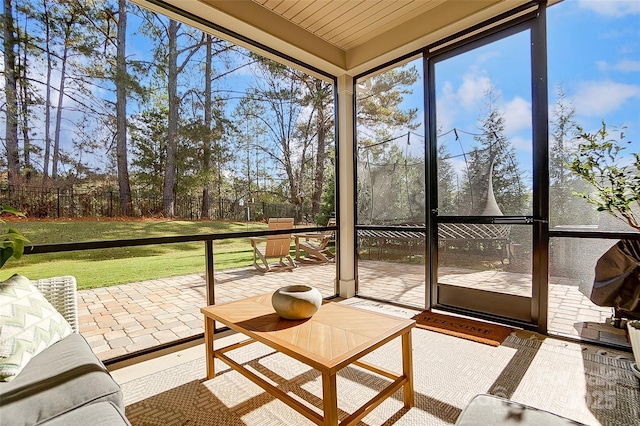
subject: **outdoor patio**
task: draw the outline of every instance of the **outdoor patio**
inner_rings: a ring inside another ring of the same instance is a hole
[[[200,308],[206,305],[206,292],[204,274],[192,274],[102,288],[78,291],[78,298],[80,329],[100,358],[105,360],[199,334],[203,332],[203,319]],[[581,336],[591,340],[628,346],[624,330],[614,328],[610,323],[611,309],[596,306],[586,298],[571,280],[552,278],[550,285],[549,333],[576,338]],[[215,272],[215,301],[219,303],[273,291],[285,285],[296,284],[311,284],[318,288],[325,298],[334,295],[335,264],[322,265],[303,263],[293,271],[261,274],[252,267]],[[362,260],[359,265],[359,296],[412,307],[417,313],[424,305],[424,266]],[[449,284],[470,286],[498,291],[523,291],[527,275],[502,272],[481,272],[450,268],[439,280]]]

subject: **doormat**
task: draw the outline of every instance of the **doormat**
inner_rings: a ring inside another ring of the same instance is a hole
[[[412,317],[416,322],[416,326],[421,328],[454,336],[494,346],[500,346],[503,341],[510,335],[513,329],[509,327],[448,315],[440,314],[426,310]]]

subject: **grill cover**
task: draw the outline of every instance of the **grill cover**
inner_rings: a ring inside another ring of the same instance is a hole
[[[600,257],[596,265],[594,282],[590,297],[591,301],[599,306],[606,306],[633,313],[640,313],[640,240],[621,240]]]

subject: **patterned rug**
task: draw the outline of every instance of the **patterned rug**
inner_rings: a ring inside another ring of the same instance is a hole
[[[640,415],[640,382],[631,371],[632,357],[630,353],[607,351],[594,347],[547,338],[533,333],[517,331],[508,336],[502,345],[495,347],[422,329],[413,329],[415,406],[408,410],[403,407],[401,389],[368,414],[359,425],[449,425],[454,423],[462,410],[477,393],[489,393],[552,412],[589,425],[637,426]],[[205,380],[205,362],[204,357],[164,368],[154,373],[122,383],[127,415],[133,426],[222,425],[312,425],[310,421],[219,361],[215,360],[216,378]],[[316,371],[259,343],[255,343],[227,353],[233,358],[308,406],[321,413],[322,379]],[[389,380],[358,367],[347,367],[340,371],[337,379],[338,403],[341,420],[373,397]],[[368,362],[401,372],[400,341],[396,339],[365,357]]]

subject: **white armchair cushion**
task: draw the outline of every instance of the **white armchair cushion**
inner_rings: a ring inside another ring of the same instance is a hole
[[[14,275],[7,280],[0,283],[0,381],[10,381],[22,370],[33,357],[48,347],[69,335],[74,331],[62,315],[58,312],[26,277],[19,275]]]

